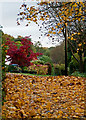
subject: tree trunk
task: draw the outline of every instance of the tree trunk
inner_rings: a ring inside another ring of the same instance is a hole
[[[67,70],[67,28],[65,24],[65,76],[67,76],[68,75]]]
[[[80,61],[80,73],[83,73],[84,71],[84,66],[83,61]]]
[[[84,58],[84,71],[86,74],[86,48],[85,46],[84,56],[85,60]]]
[[[83,73],[84,71],[84,64],[82,58],[82,53],[81,52],[79,53],[80,57],[80,68],[79,66],[80,73]]]

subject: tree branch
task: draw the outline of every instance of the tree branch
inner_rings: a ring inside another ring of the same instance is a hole
[[[75,55],[74,55],[73,50],[71,49],[71,46],[70,46],[70,49],[73,56],[79,64],[79,60],[75,57]],[[68,41],[69,44],[69,41]],[[69,45],[70,45],[70,44]]]

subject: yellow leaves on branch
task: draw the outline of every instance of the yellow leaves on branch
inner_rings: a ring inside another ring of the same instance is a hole
[[[56,34],[56,32],[54,30],[58,29],[59,29],[59,30],[58,34],[59,33],[60,34],[65,24],[67,27],[67,22],[74,22],[75,20],[82,21],[85,19],[85,16],[82,14],[86,11],[82,8],[84,7],[85,7],[85,6],[84,2],[74,2],[74,1],[70,3],[66,2],[62,2],[62,6],[60,10],[59,8],[59,12],[58,12],[56,16],[55,14],[56,19],[59,19],[58,24],[57,22],[57,26],[56,24],[53,29],[53,27],[50,29],[52,30],[47,33],[51,33],[46,35],[49,36],[51,35],[49,34]],[[32,6],[30,8],[28,7],[27,9],[31,16],[32,16],[31,18],[27,18],[27,20],[35,22],[37,25],[37,19],[38,21],[37,17],[41,16],[40,17],[39,21],[40,20],[42,21],[49,20],[49,18],[51,18],[50,14],[48,15],[49,14],[45,11],[41,12],[40,10],[39,12],[39,8],[34,8],[36,7]],[[48,5],[51,1],[55,1],[53,0],[46,0],[48,1],[42,0],[44,1],[40,1],[38,5],[40,6],[44,5]],[[25,13],[25,12],[21,12],[20,15],[26,14]],[[72,36],[71,40],[75,40]],[[62,24],[62,29],[61,27],[60,24],[61,26]],[[35,14],[34,16],[32,15]],[[60,29],[59,28],[59,25],[60,27]],[[75,17],[74,15],[75,13]],[[72,17],[73,15],[73,19]],[[60,20],[59,18],[60,16]],[[39,16],[36,16],[37,15]]]

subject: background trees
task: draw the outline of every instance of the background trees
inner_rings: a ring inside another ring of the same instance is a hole
[[[30,36],[25,38],[21,37],[23,36],[18,36],[18,38],[15,38],[9,35],[3,33],[2,38],[3,38],[3,42],[4,42],[2,49],[3,47],[3,66],[1,67],[5,68],[2,70],[6,71],[9,71],[8,68],[11,70],[13,69],[11,67],[13,66],[10,66],[5,63],[6,55],[9,55],[8,61],[10,61],[12,65],[13,64],[19,64],[22,69],[22,72],[24,72],[25,68],[25,66],[31,65],[32,61],[33,60],[39,59],[37,60],[44,63],[42,64],[47,64],[47,63],[51,64],[52,69],[51,74],[54,75],[54,65],[52,64],[57,63],[55,64],[59,63],[61,64],[64,63],[60,60],[62,59],[57,59],[61,56],[62,58],[64,58],[63,53],[62,51],[61,55],[60,55],[59,51],[58,54],[57,53],[55,57],[55,51],[56,52],[54,49],[58,49],[62,50],[62,48],[59,46],[62,46],[64,51],[64,46],[65,45],[60,45],[55,48],[56,47],[49,47],[51,48],[43,47],[41,46],[41,42],[39,46],[39,42],[36,43],[38,44],[32,44],[32,42]],[[27,55],[23,54],[25,53],[25,50],[23,49],[28,49],[28,58],[29,58],[30,53],[32,58],[32,54],[32,53],[36,55],[37,53],[41,53],[45,56],[41,57],[40,55],[38,55],[35,57],[33,57],[33,59],[29,59],[31,62],[28,62],[26,58],[27,58]],[[32,52],[31,54],[29,51],[30,49]],[[54,63],[54,58],[55,58],[55,62]],[[6,67],[6,70],[5,69]]]
[[[34,45],[34,47],[37,53],[38,52],[43,53],[43,55],[49,56],[50,58],[50,49],[49,51],[48,47],[42,47],[42,46],[41,42],[37,41]]]
[[[62,45],[57,46],[50,50],[50,56],[53,62],[53,63],[58,64],[56,63],[60,64],[64,64],[65,62],[65,47],[64,43],[64,42],[60,44]]]

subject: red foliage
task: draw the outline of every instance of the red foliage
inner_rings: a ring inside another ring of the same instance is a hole
[[[8,58],[8,61],[11,61],[11,64],[18,64],[18,65],[23,67],[24,66],[28,66],[32,63],[30,61],[34,59],[34,58],[37,59],[37,56],[42,55],[42,53],[34,53],[31,49],[32,42],[26,37],[24,38],[22,38],[21,41],[22,46],[19,47],[19,49],[17,45],[13,40],[12,42],[9,38],[8,41],[6,43],[7,47],[8,45],[7,55],[11,56]]]

